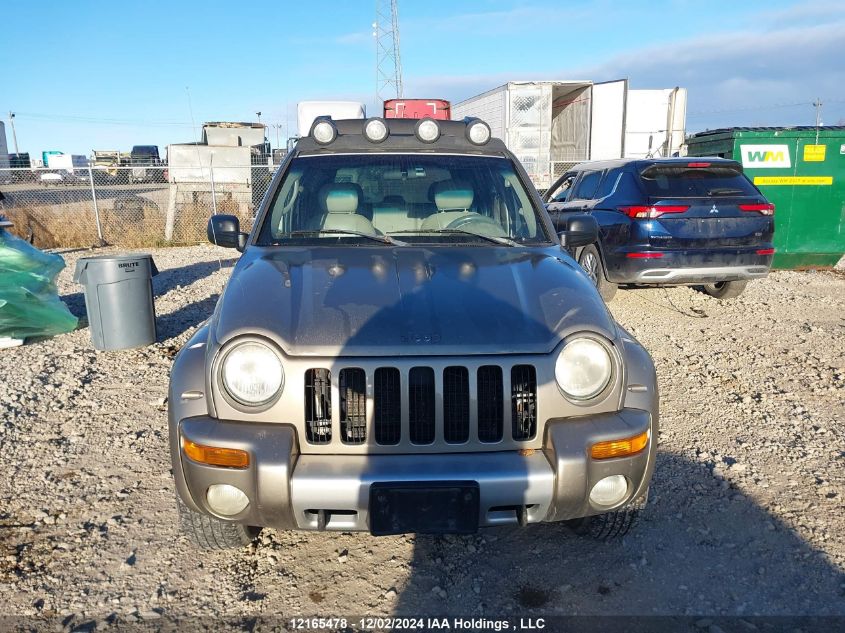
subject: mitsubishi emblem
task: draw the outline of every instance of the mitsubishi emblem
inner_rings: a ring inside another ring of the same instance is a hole
[[[715,205],[714,203],[712,207],[709,211],[710,214],[717,214],[719,211]]]

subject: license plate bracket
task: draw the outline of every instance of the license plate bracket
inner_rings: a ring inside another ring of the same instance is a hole
[[[426,534],[472,534],[478,531],[479,501],[479,487],[476,481],[440,481],[436,482],[374,482],[370,488],[369,511],[370,532],[377,536],[411,533]]]

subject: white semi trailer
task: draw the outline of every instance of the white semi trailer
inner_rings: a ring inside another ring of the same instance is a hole
[[[574,163],[585,161],[651,155],[669,156],[679,151],[685,133],[686,89],[680,88],[661,90],[629,90],[627,79],[597,83],[586,80],[558,81],[512,81],[452,106],[452,118],[458,120],[468,116],[481,118],[490,125],[493,136],[501,138],[522,163],[537,188],[542,190]]]

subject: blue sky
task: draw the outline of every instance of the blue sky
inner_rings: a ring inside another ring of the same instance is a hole
[[[9,151],[13,151],[7,112],[13,109],[20,149],[34,153],[50,149],[87,154],[93,149],[128,149],[134,144],[165,144],[195,140],[189,96],[195,124],[208,120],[253,120],[260,109],[263,122],[294,126],[296,101],[321,98],[365,100],[370,114],[378,112],[375,97],[375,47],[371,33],[375,12],[374,0],[290,2],[147,1],[143,2],[55,2],[12,2],[3,7],[4,42],[0,52],[0,117],[6,122]],[[824,124],[845,123],[845,4],[840,0],[795,1],[779,0],[709,1],[668,0],[643,3],[602,1],[480,0],[475,2],[399,0],[402,63],[406,97],[441,97],[457,101],[514,79],[611,79],[628,77],[632,88],[686,87],[689,91],[687,127],[690,131],[733,125],[811,125],[816,117],[811,102],[821,96]],[[269,135],[275,146],[275,129]]]

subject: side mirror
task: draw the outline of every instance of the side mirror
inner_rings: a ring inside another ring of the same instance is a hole
[[[577,214],[566,218],[564,230],[559,234],[561,246],[568,248],[586,246],[597,242],[599,234],[598,224],[595,218],[589,215],[583,214]]]
[[[246,244],[247,234],[240,232],[239,220],[236,216],[230,215],[219,214],[210,216],[207,227],[207,238],[210,243],[227,248],[235,248],[239,251],[243,251]]]

